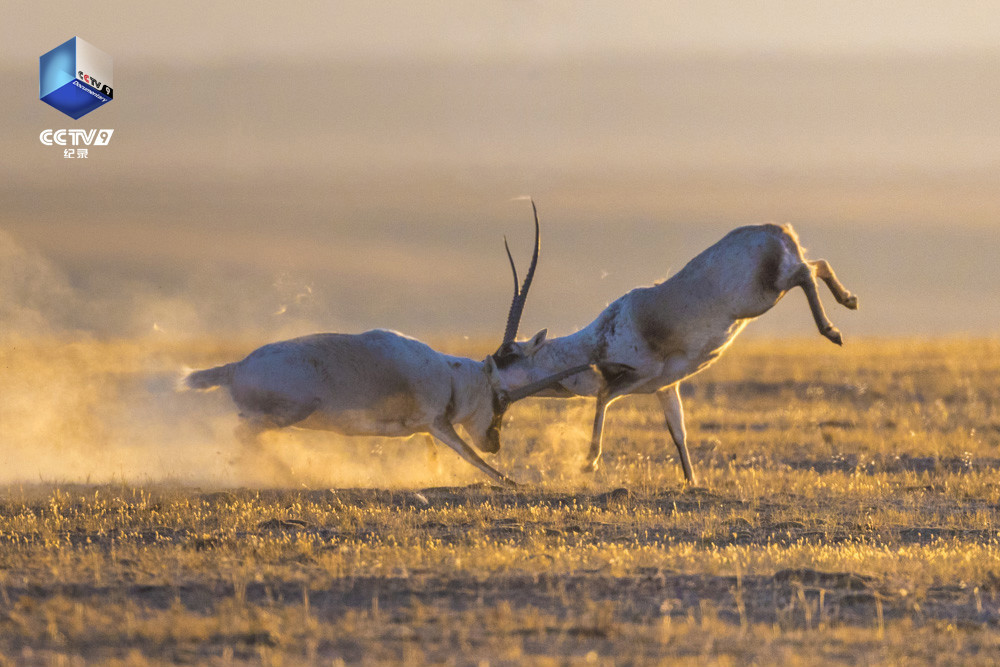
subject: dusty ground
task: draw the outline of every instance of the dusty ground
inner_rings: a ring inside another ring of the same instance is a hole
[[[495,464],[523,483],[516,491],[490,487],[442,447],[436,465],[415,442],[339,441],[337,459],[322,438],[277,437],[269,444],[301,472],[297,489],[277,489],[234,470],[227,444],[198,459],[199,473],[89,483],[68,473],[31,483],[8,481],[0,496],[0,662],[35,664],[113,663],[140,664],[397,664],[995,664],[1000,647],[1000,346],[994,341],[864,342],[838,350],[820,340],[774,345],[743,343],[684,391],[693,456],[702,486],[685,488],[654,401],[644,398],[622,400],[609,411],[603,470],[589,477],[577,472],[587,443],[588,401],[532,401],[513,409]],[[88,419],[67,420],[58,431],[4,432],[13,465],[26,466],[25,443],[33,433],[41,455],[76,460],[81,442],[95,441],[94,457],[147,461],[165,430],[157,427],[136,443],[117,415],[94,407]],[[159,388],[169,369],[190,357],[223,358],[231,351],[177,346],[161,350],[155,364],[135,362],[138,350],[90,350],[96,359],[117,355],[116,374],[91,378],[108,398],[151,420],[156,402],[136,398],[136,386]],[[193,395],[160,407],[171,416],[213,395]],[[7,357],[4,390],[11,390],[19,363]],[[18,402],[6,404],[5,425],[14,423]],[[85,399],[72,392],[57,399],[75,404]]]

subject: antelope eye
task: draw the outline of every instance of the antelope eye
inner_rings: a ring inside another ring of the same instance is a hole
[[[514,363],[522,357],[517,346],[513,343],[504,343],[493,356],[498,368],[502,369]]]

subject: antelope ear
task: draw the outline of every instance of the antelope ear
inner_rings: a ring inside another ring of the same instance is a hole
[[[545,340],[547,335],[547,329],[542,329],[531,338],[527,345],[526,356],[533,354],[542,344]]]
[[[495,360],[492,355],[486,357],[484,364],[484,372],[489,380],[492,381],[496,379],[498,375],[498,371]]]

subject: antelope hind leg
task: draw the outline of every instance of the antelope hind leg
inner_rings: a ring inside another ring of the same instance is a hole
[[[811,266],[807,264],[801,264],[790,277],[790,283],[789,287],[800,286],[806,295],[812,315],[820,333],[831,341],[839,345],[843,344],[842,335],[828,318],[819,297]]]
[[[858,310],[858,298],[845,288],[843,284],[839,281],[830,264],[824,259],[806,262],[811,266],[814,271],[816,276],[824,281],[827,285],[837,302],[849,309],[854,310]]]

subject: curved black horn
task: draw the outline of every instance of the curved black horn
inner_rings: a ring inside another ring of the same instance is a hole
[[[532,383],[511,390],[505,393],[505,397],[510,404],[533,395],[541,391],[557,384],[568,377],[587,370],[598,371],[598,367],[587,364],[583,364],[564,370]]]
[[[506,235],[505,234],[504,239],[505,250],[509,261],[513,276],[514,286],[514,295],[513,299],[516,300],[519,294],[519,283],[515,264],[510,251]]]
[[[523,284],[518,291],[516,269],[505,238],[505,246],[514,276],[515,286],[515,291],[509,312],[503,340],[501,345],[511,342],[515,339],[528,292],[533,278],[537,263],[540,245],[540,230],[537,211],[534,201],[530,199],[534,216],[535,230],[535,241],[532,259]]]
[[[526,398],[557,384],[566,378],[584,371],[589,370],[600,374],[605,385],[624,379],[628,380],[630,375],[636,373],[636,369],[630,365],[612,362],[606,362],[597,364],[585,364],[572,367],[551,375],[529,384],[502,393],[508,405],[521,399]]]

